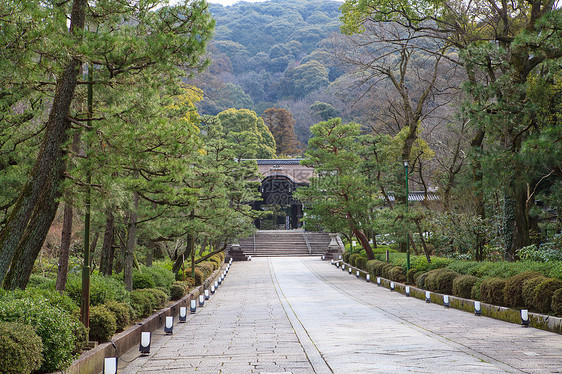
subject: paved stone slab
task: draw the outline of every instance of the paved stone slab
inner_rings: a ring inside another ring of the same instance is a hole
[[[562,373],[562,336],[474,315],[407,297],[358,279],[316,258],[255,258],[250,262],[234,262],[226,281],[195,315],[190,315],[187,324],[176,325],[172,336],[157,332],[149,357],[139,357],[135,348],[121,358],[120,367],[132,361],[122,372],[131,373],[325,373]]]

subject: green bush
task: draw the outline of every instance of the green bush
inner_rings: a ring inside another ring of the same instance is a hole
[[[449,278],[448,277],[443,275],[447,273],[457,274],[449,269],[445,268],[438,268],[428,272],[426,278],[425,276],[425,281],[424,288],[431,291],[446,293],[440,289],[439,284],[440,286],[439,279],[440,277],[444,277],[443,285],[446,289],[450,284],[445,284]],[[452,288],[452,280],[450,286],[449,293]]]
[[[475,282],[471,291],[471,298],[475,300],[481,300],[481,287],[480,287],[482,283],[486,278],[477,278],[477,281]]]
[[[551,308],[553,295],[555,291],[562,288],[562,281],[553,278],[549,278],[538,284],[535,288],[534,308],[541,313],[550,313],[552,309]]]
[[[178,300],[182,298],[187,292],[187,288],[184,282],[176,282],[171,286],[170,291],[170,295],[172,300]]]
[[[379,261],[377,260],[368,260],[366,264],[366,270],[373,278],[375,275],[374,271],[374,267]]]
[[[447,294],[452,295],[453,284],[454,280],[462,275],[453,271],[449,269],[445,269],[445,270],[438,273],[435,280],[436,287],[436,291],[443,294]]]
[[[352,266],[356,266],[355,263],[356,259],[361,256],[358,254],[360,253],[354,253],[350,255],[348,260],[347,262]]]
[[[469,275],[460,275],[453,280],[452,294],[458,297],[470,299],[471,298],[472,288],[479,278]]]
[[[35,332],[33,327],[19,323],[12,323],[0,322],[0,367],[3,373],[8,374],[20,374],[18,373],[28,374],[34,372],[41,366],[43,345],[41,339]]]
[[[524,306],[522,291],[524,281],[528,279],[543,276],[537,272],[527,271],[513,276],[507,279],[504,291],[504,305],[508,307],[516,308],[517,307]]]
[[[195,271],[195,278],[193,278],[195,281],[195,285],[198,286],[202,284],[206,278],[205,278],[203,273],[200,268],[196,268]],[[192,273],[192,269],[191,268],[187,268],[183,273],[180,272],[177,280],[180,281],[184,281],[189,278],[191,278]]]
[[[343,262],[348,263],[349,263],[349,258],[351,254],[350,252],[346,250],[342,254],[342,258]]]
[[[552,310],[556,315],[561,316],[562,314],[562,289],[556,289],[553,294],[551,306]]]
[[[146,273],[142,273],[137,270],[134,270],[132,276],[132,285],[133,289],[142,289],[153,288],[155,287],[155,283],[153,278],[151,274]]]
[[[367,270],[366,267],[366,265],[368,261],[369,260],[365,257],[359,256],[355,261],[355,266],[362,270]]]
[[[89,335],[91,340],[102,342],[109,341],[115,333],[117,328],[117,324],[116,319],[113,313],[104,305],[98,305],[90,308],[89,324],[90,330]]]
[[[421,272],[416,274],[415,278],[417,277],[417,279],[415,279],[416,284],[417,287],[421,289],[425,289],[426,278],[428,277],[429,273],[430,272]]]
[[[417,269],[413,268],[411,268],[408,272],[406,276],[406,280],[408,284],[415,284],[415,274],[419,272]]]
[[[156,300],[156,304],[153,307],[156,309],[164,308],[168,300],[168,295],[164,292],[160,290],[152,288],[153,289],[144,289],[143,291],[150,293],[154,296]]]
[[[504,296],[504,291],[506,280],[501,278],[487,278],[480,284],[480,294],[482,302],[489,303],[495,305],[499,305],[503,304]]]
[[[384,267],[388,264],[385,262],[377,260],[373,267],[374,271],[374,274],[372,274],[376,277],[379,276],[383,276],[383,273]]]
[[[170,298],[171,294],[171,292],[170,287],[172,286],[168,287],[156,286],[155,289],[157,289],[163,292]]]
[[[55,287],[56,280],[36,274],[31,274],[26,288],[54,289]]]
[[[198,264],[196,268],[201,270],[203,274],[203,281],[210,277],[213,273],[215,269],[214,268],[213,264],[210,262],[206,261],[199,264]]]
[[[97,274],[92,274],[90,280],[90,304],[93,306],[102,304],[109,300],[121,302],[129,302],[129,292],[126,290],[122,281],[112,277],[108,277]],[[69,274],[67,281],[66,291],[76,305],[80,305],[82,282],[81,276],[73,274]]]
[[[540,277],[530,278],[526,279],[523,283],[522,288],[522,294],[524,306],[530,309],[534,309],[535,307],[534,302],[535,304],[535,288],[541,283],[548,278],[541,276]]]
[[[130,323],[131,319],[130,310],[130,305],[113,301],[109,301],[101,306],[105,307],[114,315],[116,323],[116,331],[119,332],[124,330]]]
[[[214,264],[215,270],[219,269],[221,266],[223,262],[220,255],[216,254],[209,258],[209,261]]]
[[[388,270],[389,279],[390,279],[397,282],[405,282],[406,280],[406,276],[402,267],[400,266],[395,266]]]
[[[154,308],[156,308],[157,300],[155,296],[148,292],[145,292],[145,290],[135,290],[130,293],[131,305],[135,312],[138,317],[145,317],[151,315]]]
[[[174,283],[175,279],[173,272],[171,270],[171,265],[163,262],[155,262],[152,266],[148,267],[144,266],[141,267],[143,273],[147,273],[151,275],[154,281],[155,287],[156,288],[162,287],[167,289]]]
[[[43,361],[39,371],[50,372],[64,370],[70,365],[72,358],[72,353],[75,349],[77,338],[74,333],[78,329],[73,325],[77,322],[70,316],[62,310],[49,304],[44,298],[29,298],[15,299],[7,297],[0,300],[0,321],[9,322],[17,322],[32,326],[36,329],[37,335],[41,338],[43,345]]]

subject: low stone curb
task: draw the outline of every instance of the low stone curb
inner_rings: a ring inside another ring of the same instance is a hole
[[[114,335],[110,342],[103,343],[79,356],[79,358],[73,362],[69,368],[64,371],[58,373],[73,374],[85,374],[100,373],[103,371],[104,359],[107,357],[119,357],[140,343],[141,332],[152,332],[163,327],[167,316],[177,316],[181,306],[186,306],[189,310],[190,300],[197,300],[199,296],[217,280],[226,266],[224,262],[220,269],[216,270],[204,283],[176,302],[141,321],[121,333]]]
[[[394,291],[406,295],[406,287],[410,287],[410,296],[422,300],[426,300],[426,292],[430,292],[430,298],[431,302],[439,305],[444,305],[444,295],[430,291],[423,290],[416,287],[407,285],[380,277],[376,277],[370,280],[372,283],[377,284],[377,278],[381,278],[380,286],[390,289],[393,282],[394,284]],[[483,316],[517,324],[521,324],[520,310],[485,303],[481,302],[481,315]],[[529,326],[559,334],[562,334],[562,318],[536,313],[529,312]],[[471,313],[475,313],[474,300],[461,298],[455,296],[449,295],[449,307]],[[366,278],[367,272],[356,267],[354,267],[340,260],[339,263],[346,266],[346,271],[351,267],[353,277],[359,272],[361,278]]]

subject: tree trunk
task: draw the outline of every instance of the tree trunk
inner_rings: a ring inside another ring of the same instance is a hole
[[[97,246],[97,243],[99,239],[100,233],[98,232],[97,231],[94,235],[93,239],[91,240],[90,247],[90,262],[89,266],[91,270],[90,271],[91,273],[94,269],[93,268],[93,261],[95,250]]]
[[[70,249],[72,229],[73,211],[72,203],[65,203],[63,223],[63,227],[61,237],[61,244],[55,289],[58,291],[64,291],[66,287]]]
[[[102,274],[108,276],[112,275],[113,268],[114,246],[113,247],[114,239],[114,217],[111,211],[108,210],[106,214],[106,222],[104,234],[104,240],[101,251],[100,272]]]
[[[65,153],[63,149],[68,137],[67,132],[71,126],[68,116],[77,83],[81,62],[78,58],[71,58],[67,63],[57,81],[56,89],[42,144],[30,177],[23,189],[5,226],[0,233],[0,281],[6,289],[25,288],[29,279],[33,265],[42,246],[56,213],[60,196],[60,186],[66,170],[66,164],[64,158]],[[70,33],[74,33],[84,29],[87,0],[75,0],[72,4]]]
[[[148,252],[146,258],[146,266],[150,267],[153,263],[153,259],[156,246],[154,242],[152,240],[148,240],[147,246]]]
[[[137,237],[136,232],[137,228],[139,197],[138,193],[134,191],[133,196],[133,206],[130,214],[127,231],[127,241],[125,249],[124,268],[124,281],[125,287],[128,291],[132,291],[132,276],[134,260],[134,250],[136,245]]]

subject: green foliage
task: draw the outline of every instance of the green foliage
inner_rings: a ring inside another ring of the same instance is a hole
[[[472,289],[478,279],[477,277],[469,275],[463,275],[456,277],[453,281],[452,294],[458,297],[463,298],[470,299],[472,295]]]
[[[562,289],[559,289],[555,290],[552,296],[552,302],[551,306],[552,310],[556,315],[561,316],[562,314]]]
[[[109,341],[115,333],[117,329],[117,325],[116,318],[112,311],[104,305],[98,305],[90,308],[90,330],[89,335],[91,340],[102,342]]]
[[[532,278],[541,277],[542,275],[537,272],[528,271],[509,277],[506,281],[504,292],[504,305],[510,307],[516,308],[517,307],[524,306],[523,296],[522,293],[523,283],[528,279]]]
[[[171,300],[178,300],[182,298],[186,294],[187,290],[186,284],[183,282],[176,282],[171,286],[170,293]]]
[[[348,263],[349,263],[349,259],[351,255],[351,252],[347,251],[344,251],[342,254],[342,258],[343,262]]]
[[[155,288],[155,283],[152,275],[150,274],[145,273],[141,273],[137,270],[133,272],[133,289]]]
[[[155,287],[160,287],[169,288],[174,282],[174,275],[171,270],[165,262],[156,262],[150,267],[145,266],[141,266],[142,272],[146,273],[151,275],[154,281]]]
[[[348,263],[352,266],[356,266],[356,259],[360,257],[359,253],[354,253],[350,255],[348,259]]]
[[[543,282],[547,280],[547,278],[542,276],[538,277],[528,278],[523,281],[522,290],[522,294],[523,302],[526,307],[530,309],[535,309],[535,297],[537,296],[536,291],[537,286]]]
[[[368,261],[368,260],[366,257],[362,256],[358,257],[357,257],[355,261],[355,266],[362,270],[367,270],[366,266]]]
[[[152,295],[155,301],[153,305],[153,309],[159,309],[165,307],[166,304],[168,300],[168,295],[164,292],[158,289],[150,288],[152,289],[145,289],[141,290]]]
[[[504,300],[504,291],[506,280],[501,278],[487,278],[480,284],[480,299],[481,301],[495,305],[502,305]]]
[[[205,279],[206,279],[202,270],[201,269],[196,267],[195,270],[195,278],[194,278],[196,287],[197,286],[202,285]],[[187,268],[182,272],[178,273],[178,275],[177,280],[182,281],[186,280],[191,277],[192,273],[192,269],[191,268]]]
[[[0,300],[0,321],[9,322],[16,322],[31,326],[36,329],[37,335],[41,338],[43,345],[43,360],[40,371],[51,372],[65,369],[70,365],[72,358],[72,353],[75,348],[77,338],[74,334],[74,329],[73,324],[78,323],[60,309],[52,306],[42,298],[35,299],[31,298],[16,299],[10,298],[5,298]]]
[[[388,278],[394,281],[401,282],[405,282],[406,280],[406,276],[402,267],[400,266],[394,266],[387,270]]]
[[[437,275],[435,282],[436,287],[435,291],[444,294],[452,294],[453,286],[455,279],[461,275],[457,273],[448,269],[444,271]]]
[[[0,356],[0,366],[4,374],[29,374],[38,370],[41,365],[43,345],[41,339],[35,332],[32,326],[19,323],[10,323],[0,322]]]
[[[143,290],[135,290],[130,293],[131,305],[137,317],[146,317],[150,315],[156,306],[158,302],[155,296],[150,293]]]
[[[196,265],[197,270],[198,269],[202,271],[203,276],[203,280],[204,280],[210,277],[215,269],[213,264],[209,261],[205,261]]]
[[[131,322],[130,307],[128,304],[113,301],[109,301],[102,305],[102,306],[106,308],[112,313],[115,318],[116,333],[117,332],[123,331],[129,324]]]
[[[550,313],[552,309],[551,308],[553,295],[555,291],[562,288],[562,281],[555,279],[550,278],[544,280],[535,287],[534,303],[533,307],[538,311],[545,314]]]
[[[90,280],[90,304],[94,306],[102,304],[107,301],[111,300],[121,302],[128,302],[129,298],[129,293],[125,288],[123,282],[112,277],[107,277],[97,274],[92,274]],[[66,292],[74,301],[76,305],[80,305],[82,282],[81,276],[72,274],[69,274],[67,281]]]

